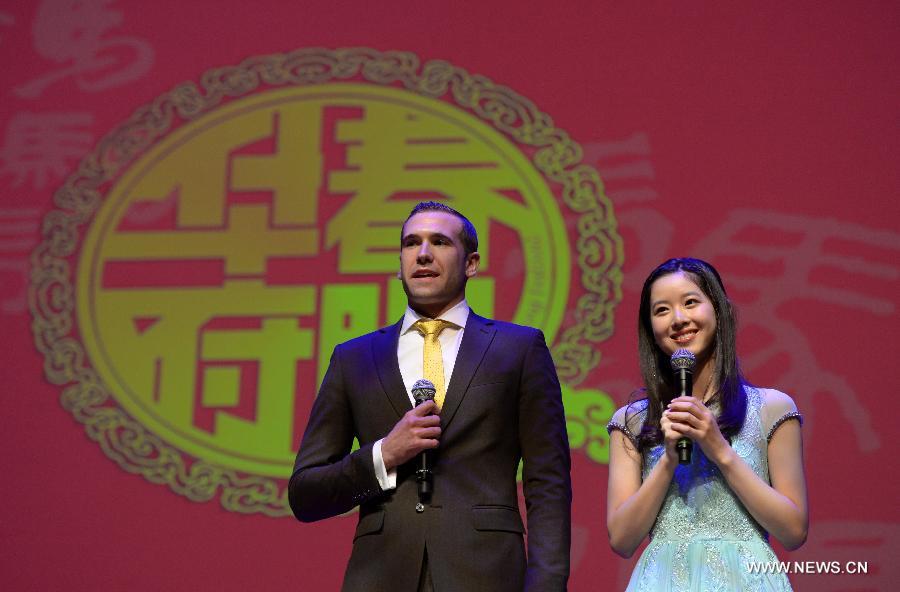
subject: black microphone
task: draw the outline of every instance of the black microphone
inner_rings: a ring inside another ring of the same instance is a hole
[[[429,450],[421,453],[418,461],[419,467],[416,471],[416,480],[418,484],[418,490],[420,498],[426,498],[430,496],[432,491],[432,472],[430,468]],[[432,382],[426,379],[420,379],[415,382],[411,390],[416,407],[427,401],[434,400],[436,389]]]
[[[670,361],[671,369],[675,374],[679,384],[680,392],[680,396],[692,396],[693,371],[696,361],[694,354],[686,349],[678,349],[671,356]],[[688,437],[683,437],[678,440],[676,444],[676,449],[680,465],[691,464],[692,449],[692,442]]]

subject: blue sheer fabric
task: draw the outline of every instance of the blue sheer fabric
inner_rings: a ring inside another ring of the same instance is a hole
[[[651,541],[639,559],[627,588],[627,592],[789,591],[791,587],[785,574],[765,573],[750,569],[750,563],[776,562],[777,558],[768,543],[767,534],[751,516],[728,486],[715,464],[705,457],[700,446],[694,446],[691,464],[678,466],[650,535]],[[732,442],[734,450],[764,481],[769,482],[767,444],[774,431],[787,419],[801,419],[791,398],[781,392],[747,387],[747,415],[742,429]],[[633,444],[646,414],[646,400],[617,410],[607,428],[622,430]],[[643,452],[642,478],[646,478],[664,453],[662,445]]]

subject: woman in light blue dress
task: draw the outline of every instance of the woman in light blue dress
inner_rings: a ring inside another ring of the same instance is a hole
[[[609,424],[610,450],[607,524],[612,549],[624,557],[630,557],[648,534],[651,540],[634,569],[627,591],[790,591],[787,576],[761,564],[778,561],[768,542],[769,533],[789,550],[799,548],[807,538],[808,516],[805,479],[802,459],[801,418],[791,397],[776,390],[752,387],[743,379],[736,356],[734,311],[717,271],[705,261],[687,258],[667,260],[652,272],[643,286],[639,316],[639,349],[641,370],[645,386],[640,397],[616,412]],[[681,348],[694,354],[693,396],[680,396],[669,358]],[[691,463],[679,465],[675,442],[686,437],[693,443]]]

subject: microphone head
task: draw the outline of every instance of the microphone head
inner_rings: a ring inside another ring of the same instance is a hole
[[[426,379],[420,379],[415,382],[411,390],[414,399],[417,405],[421,404],[428,400],[433,400],[436,393],[436,389],[433,383]]]
[[[677,349],[671,356],[670,361],[671,369],[677,373],[680,369],[692,373],[696,362],[695,354],[686,349]]]

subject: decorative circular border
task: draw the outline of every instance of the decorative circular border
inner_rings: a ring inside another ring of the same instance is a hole
[[[71,260],[76,254],[82,225],[89,223],[104,198],[101,188],[176,124],[175,116],[190,121],[231,98],[238,98],[263,86],[309,85],[355,79],[383,85],[395,85],[436,100],[448,94],[455,104],[487,122],[519,144],[533,148],[533,165],[547,178],[561,185],[563,202],[578,215],[577,260],[585,293],[579,297],[574,314],[575,323],[563,331],[552,351],[560,378],[570,386],[578,385],[597,364],[601,355],[593,346],[613,334],[613,310],[621,299],[623,250],[612,209],[596,169],[581,162],[582,148],[525,97],[480,75],[474,75],[445,61],[433,60],[422,64],[413,53],[396,51],[382,52],[367,48],[304,48],[285,54],[252,57],[238,65],[212,69],[202,75],[200,88],[193,82],[183,82],[136,111],[128,120],[105,136],[53,196],[56,207],[42,221],[42,241],[31,254],[32,269],[28,297],[36,348],[44,355],[44,372],[50,383],[62,386],[61,403],[120,467],[196,501],[209,501],[221,489],[220,504],[230,511],[278,516],[290,515],[286,491],[272,478],[241,474],[197,459],[188,464],[181,452],[147,430],[113,403],[105,384],[87,360],[83,346],[72,333],[75,302]]]

